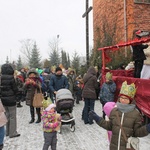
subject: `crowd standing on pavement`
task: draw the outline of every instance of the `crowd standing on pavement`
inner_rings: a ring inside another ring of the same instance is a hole
[[[50,68],[33,68],[27,69],[23,68],[19,70],[15,70],[10,64],[4,64],[1,68],[1,98],[3,109],[0,108],[0,115],[5,112],[7,119],[2,125],[0,119],[0,150],[2,149],[4,136],[8,136],[11,138],[19,137],[20,135],[17,131],[16,107],[21,108],[22,107],[21,102],[25,101],[26,105],[30,107],[31,120],[29,121],[29,125],[35,121],[35,114],[37,114],[37,119],[35,123],[43,122],[43,138],[44,136],[43,150],[47,150],[50,146],[52,150],[56,150],[57,140],[57,131],[59,130],[61,123],[61,116],[56,112],[55,97],[58,90],[63,89],[69,89],[74,97],[76,104],[80,104],[81,99],[84,103],[82,112],[82,119],[85,125],[90,123],[91,127],[94,119],[98,125],[104,128],[109,131],[108,136],[110,143],[110,149],[115,150],[120,148],[121,150],[125,149],[126,143],[121,139],[123,138],[120,132],[120,128],[117,121],[116,116],[116,112],[118,113],[120,118],[123,117],[130,120],[131,123],[127,122],[121,124],[125,127],[125,132],[127,132],[129,136],[140,136],[138,137],[146,136],[150,131],[150,124],[142,126],[141,118],[141,114],[137,111],[136,106],[134,102],[134,98],[136,91],[135,86],[124,83],[121,88],[117,103],[114,100],[114,96],[116,89],[116,84],[112,79],[112,75],[109,71],[106,75],[106,81],[100,88],[100,81],[102,76],[100,71],[98,71],[98,67],[90,66],[87,71],[83,76],[76,74],[75,69],[69,68],[66,70],[60,66],[53,66]],[[35,108],[33,105],[33,100],[36,89],[37,91],[41,90],[44,96],[44,100],[47,101],[45,108]],[[102,104],[103,108],[103,117],[98,116],[94,111],[95,100],[99,99]],[[134,93],[131,92],[129,87],[132,87],[134,89]],[[4,127],[6,123],[6,133]],[[117,144],[117,139],[120,141]]]

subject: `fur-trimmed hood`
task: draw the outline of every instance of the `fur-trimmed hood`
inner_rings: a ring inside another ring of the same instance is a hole
[[[39,73],[37,72],[35,68],[33,68],[29,69],[29,71],[27,73],[27,77],[29,77],[29,74],[34,73],[35,73],[36,77],[39,77]]]

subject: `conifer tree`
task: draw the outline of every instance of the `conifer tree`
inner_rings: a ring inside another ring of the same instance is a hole
[[[31,69],[32,68],[40,68],[41,67],[41,63],[40,60],[41,62],[41,57],[39,51],[37,47],[36,42],[35,42],[33,46],[33,48],[31,52],[30,65],[29,63]]]
[[[62,61],[61,64],[66,68],[68,68],[68,64],[66,52],[62,50],[61,53],[61,57]]]
[[[69,54],[67,56],[67,68],[69,68],[71,66]]]
[[[50,63],[52,66],[57,65],[55,66],[59,66],[60,62],[59,54],[57,50],[53,49],[55,50],[52,50],[51,54],[50,52]]]
[[[76,51],[75,51],[73,56],[72,63],[72,68],[76,70],[76,73],[80,72],[79,71],[79,65],[80,67],[79,62],[80,60],[78,55]]]
[[[9,59],[7,55],[6,60],[6,64],[9,64]]]
[[[22,61],[20,55],[19,56],[17,62],[17,67],[16,65],[18,71],[19,70],[22,68],[23,68]]]

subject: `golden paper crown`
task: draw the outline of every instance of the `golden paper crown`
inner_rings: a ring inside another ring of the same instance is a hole
[[[122,84],[121,91],[120,89],[120,94],[118,95],[124,95],[132,99],[134,98],[136,92],[136,88],[134,83],[133,83],[129,85],[127,85],[127,81],[124,81]]]
[[[106,74],[106,79],[108,80],[112,80],[112,73],[108,72]]]

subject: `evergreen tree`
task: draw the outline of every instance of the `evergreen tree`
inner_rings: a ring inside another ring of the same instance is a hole
[[[79,65],[80,67],[79,63],[80,59],[76,51],[75,52],[73,56],[72,64],[72,68],[75,69],[77,74],[78,74],[79,70]]]
[[[9,64],[9,59],[7,55],[6,60],[6,64]]]
[[[50,65],[50,61],[46,59],[44,62],[44,66],[42,67],[46,68],[48,68],[52,65]]]
[[[41,62],[40,64],[41,58],[38,48],[37,50],[37,48],[36,41],[33,46],[33,48],[31,52],[30,64],[30,68],[40,68],[41,66]]]
[[[54,48],[50,54],[50,62],[51,66],[55,66],[53,65],[58,66],[59,66],[60,62],[59,54],[57,50],[55,49]]]
[[[20,55],[19,56],[17,62],[17,67],[16,65],[18,71],[19,70],[22,68],[23,68],[22,61]]]
[[[69,68],[71,66],[69,54],[68,53],[67,60],[67,68]]]
[[[59,52],[59,35],[57,35],[57,40],[56,38],[52,39],[49,43],[50,50],[49,57],[51,66],[59,66],[60,62],[61,62]]]
[[[68,64],[66,52],[62,50],[61,52],[61,56],[62,62],[61,62],[64,67],[67,68],[68,68]]]

